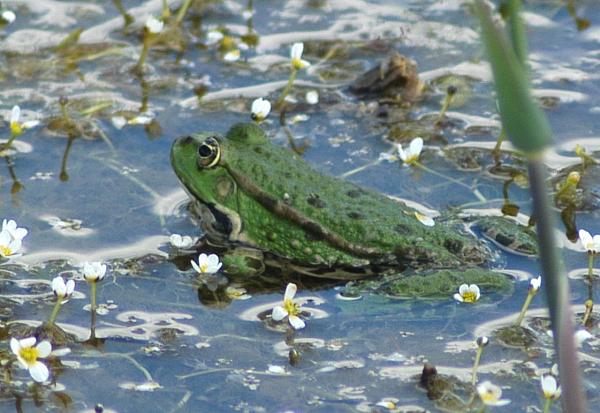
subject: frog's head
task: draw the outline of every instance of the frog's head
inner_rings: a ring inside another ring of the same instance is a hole
[[[171,163],[176,174],[191,196],[203,206],[202,213],[210,213],[214,219],[204,220],[213,222],[217,231],[227,233],[230,239],[235,239],[239,231],[241,224],[236,198],[237,186],[226,166],[235,167],[236,159],[240,157],[240,152],[251,146],[267,143],[267,139],[261,128],[254,124],[236,124],[229,131],[226,136],[211,132],[194,134],[178,138],[174,142],[171,149]]]

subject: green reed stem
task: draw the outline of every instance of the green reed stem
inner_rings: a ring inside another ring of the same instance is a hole
[[[139,59],[134,68],[134,72],[139,73],[139,74],[143,73],[143,68],[148,54],[149,48],[149,42],[151,34],[145,29],[144,28],[143,40],[143,44]]]
[[[163,21],[167,21],[171,15],[171,13],[168,5],[168,1],[166,0],[162,0],[162,14],[161,16]]]
[[[443,101],[442,107],[435,122],[435,124],[439,124],[443,119],[454,97],[456,92],[450,93],[450,91],[448,91],[445,96],[444,103]]]
[[[12,144],[14,141],[19,135],[11,132],[11,136],[10,137],[0,148],[4,150],[4,149],[8,149],[12,147]]]
[[[50,326],[54,325],[55,321],[60,310],[62,305],[62,302],[63,298],[61,297],[57,297],[57,300],[50,316],[47,324]]]

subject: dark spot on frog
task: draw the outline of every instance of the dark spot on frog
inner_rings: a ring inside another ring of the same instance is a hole
[[[399,224],[395,226],[395,231],[399,234],[410,234],[410,227],[407,225],[403,224]]]
[[[362,194],[364,192],[358,189],[352,189],[354,190],[349,190],[346,194],[348,197],[353,198],[357,198],[361,196]]]
[[[326,207],[326,203],[321,199],[320,198],[318,194],[310,193],[307,199],[307,203],[312,206],[316,208],[324,208]]]
[[[182,143],[185,145],[191,144],[194,140],[194,138],[193,137],[188,135],[182,138]]]
[[[355,220],[360,220],[364,219],[364,215],[358,212],[353,211],[348,213],[348,217]]]
[[[462,241],[457,239],[450,239],[452,238],[448,239],[444,242],[444,247],[450,252],[454,254],[458,254],[462,251],[464,246]]]

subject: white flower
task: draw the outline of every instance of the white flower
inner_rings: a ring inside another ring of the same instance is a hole
[[[310,64],[308,61],[302,60],[302,56],[304,47],[303,43],[299,42],[300,43],[294,43],[291,49],[290,55],[292,68],[298,70],[310,66]]]
[[[251,298],[251,295],[247,294],[247,290],[246,289],[242,287],[232,286],[228,286],[225,290],[226,295],[231,299],[234,300],[246,300]]]
[[[20,118],[21,111],[20,110],[20,106],[16,105],[12,108],[10,120],[10,125],[11,133],[17,136],[22,134],[25,129],[29,129],[39,125],[40,122],[37,120],[32,120],[21,123]]]
[[[510,400],[506,399],[501,399],[502,392],[501,388],[495,385],[488,381],[485,381],[477,386],[477,391],[481,400],[485,405],[492,406],[502,406],[510,403]]]
[[[295,330],[305,328],[305,322],[298,316],[302,311],[299,305],[293,302],[293,299],[297,291],[297,285],[293,283],[289,283],[286,288],[284,295],[283,305],[274,307],[272,311],[272,319],[275,321],[280,321],[287,317],[290,324]]]
[[[245,20],[249,20],[253,17],[254,13],[253,10],[249,10],[247,9],[242,12],[242,18]]]
[[[128,120],[127,123],[130,125],[146,125],[151,123],[154,117],[142,115],[138,115]]]
[[[588,253],[592,254],[596,254],[600,252],[600,235],[596,235],[592,236],[588,231],[581,229],[579,232],[579,238],[583,246],[587,251]]]
[[[239,60],[241,56],[240,50],[238,49],[233,49],[235,50],[228,51],[223,57],[224,61],[229,62],[234,62]]]
[[[486,347],[489,342],[489,338],[486,336],[481,336],[476,339],[476,343],[478,347]]]
[[[422,224],[429,227],[434,227],[435,223],[434,219],[424,214],[418,213],[420,212],[415,211],[414,214],[418,221]]]
[[[74,280],[69,280],[65,283],[64,279],[60,276],[56,276],[52,281],[52,289],[55,296],[59,299],[67,299],[73,294],[75,286]]]
[[[222,264],[216,254],[212,254],[208,255],[204,253],[199,255],[198,261],[198,265],[192,259],[191,264],[195,271],[201,274],[212,274],[216,272],[221,268]]]
[[[11,23],[15,21],[16,17],[15,13],[13,11],[7,10],[2,12],[1,16],[3,20],[10,24]]]
[[[160,33],[163,30],[164,24],[161,20],[154,18],[156,17],[150,16],[147,20],[145,24],[146,29],[151,33],[154,34]]]
[[[530,280],[529,288],[531,292],[536,293],[539,289],[541,285],[541,276],[536,277],[538,278],[534,278]]]
[[[127,120],[125,117],[121,116],[115,116],[111,118],[111,120],[113,125],[116,129],[120,130],[127,124]]]
[[[216,30],[212,30],[207,33],[207,45],[212,45],[217,43],[221,41],[224,37],[223,33],[219,31]]]
[[[387,152],[383,152],[379,154],[378,160],[381,161],[394,162],[398,160],[399,158],[395,155]]]
[[[170,237],[170,243],[173,247],[181,249],[186,249],[192,246],[194,242],[191,236],[183,236],[179,234],[172,234]]]
[[[83,267],[83,275],[86,281],[93,282],[102,281],[105,276],[106,270],[106,265],[99,262],[84,262]]]
[[[28,233],[28,229],[17,227],[16,221],[12,220],[8,220],[4,219],[2,223],[2,232],[7,231],[11,236],[14,239],[22,240]]]
[[[479,287],[475,284],[468,285],[463,283],[459,288],[459,292],[454,295],[454,299],[460,302],[473,303],[479,300],[480,296],[480,291]]]
[[[316,90],[312,90],[308,92],[307,92],[305,96],[306,102],[311,105],[314,105],[318,103],[319,101],[319,95],[317,91]]]
[[[0,232],[0,257],[8,257],[16,254],[19,249],[21,248],[22,242],[20,239],[16,239],[12,237],[9,231],[4,230]]]
[[[406,151],[404,151],[401,144],[397,144],[398,155],[403,162],[408,165],[412,164],[418,161],[421,152],[423,147],[423,138],[417,137],[410,142],[409,147]]]
[[[261,98],[256,99],[252,102],[251,111],[251,115],[252,119],[259,122],[265,119],[269,115],[271,108],[271,104],[269,100]]]
[[[36,340],[35,336],[19,340],[11,337],[10,345],[12,352],[16,355],[19,362],[22,367],[28,370],[32,378],[37,382],[43,382],[47,380],[49,376],[49,371],[47,367],[37,359],[47,357],[50,355],[52,348],[49,341],[42,341],[35,347]]]
[[[547,399],[551,399],[555,400],[559,398],[561,394],[561,389],[557,382],[555,377],[550,374],[543,374],[540,378],[541,387],[545,398]]]

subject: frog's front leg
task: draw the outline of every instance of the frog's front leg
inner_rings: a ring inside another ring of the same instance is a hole
[[[224,272],[229,275],[236,277],[250,277],[263,274],[265,270],[264,254],[260,249],[238,246],[224,253],[222,260]]]

